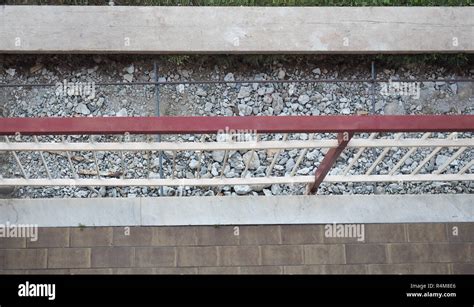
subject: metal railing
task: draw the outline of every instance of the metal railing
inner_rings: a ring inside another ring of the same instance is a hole
[[[474,167],[474,115],[434,115],[372,116],[269,116],[227,117],[149,117],[61,118],[0,118],[0,133],[5,139],[0,144],[0,152],[9,152],[18,169],[9,177],[0,178],[0,186],[82,186],[91,188],[105,186],[197,186],[201,187],[246,185],[253,186],[268,186],[274,184],[304,184],[308,193],[315,194],[322,182],[397,182],[474,181]],[[449,156],[435,169],[429,170],[426,166],[442,152],[448,150]],[[294,163],[282,168],[285,151],[291,152]],[[406,167],[405,162],[415,154],[423,156],[421,161]],[[36,162],[25,161],[24,152],[37,155]],[[152,163],[157,156],[165,158],[157,166]],[[386,159],[397,157],[397,163],[386,163]],[[134,159],[140,162],[133,166],[126,162]],[[162,135],[161,143],[156,140],[153,135]],[[61,169],[60,165],[68,165],[67,169]],[[65,163],[57,163],[60,158]]]

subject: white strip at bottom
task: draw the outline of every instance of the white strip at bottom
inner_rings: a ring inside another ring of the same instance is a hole
[[[223,197],[172,197],[148,198],[42,199],[0,199],[0,224],[12,223],[21,224],[35,224],[41,227],[115,226],[172,226],[195,225],[304,224],[353,223],[412,223],[435,222],[474,222],[474,195],[464,194],[455,195],[353,195],[277,196],[269,197],[259,196]]]

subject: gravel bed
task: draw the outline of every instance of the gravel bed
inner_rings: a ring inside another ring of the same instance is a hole
[[[371,114],[375,108],[375,114],[474,114],[474,83],[449,83],[439,81],[419,83],[419,92],[412,94],[383,93],[385,84],[377,84],[374,89],[376,103],[372,106],[371,83],[330,83],[238,84],[166,85],[160,86],[160,114],[167,115],[226,116]],[[0,83],[37,83],[64,84],[64,80],[87,87],[90,82],[141,82],[154,80],[153,61],[159,62],[159,81],[221,80],[230,81],[239,80],[370,79],[370,57],[293,56],[256,65],[218,57],[201,57],[180,66],[158,57],[76,56],[27,57],[5,56],[0,58]],[[156,114],[155,86],[96,86],[93,93],[63,93],[59,85],[51,88],[38,87],[0,88],[0,110],[4,116],[25,117],[117,116],[150,116]],[[176,157],[176,178],[210,178],[222,175],[229,178],[266,176],[266,171],[277,154],[276,163],[271,175],[287,177],[293,170],[299,175],[312,175],[326,153],[320,149],[313,150],[255,151],[242,150],[228,153],[228,162],[223,170],[224,152],[197,152],[181,151]],[[323,183],[317,194],[406,194],[429,193],[474,193],[474,182],[442,182],[422,183],[394,182],[390,183]],[[159,153],[155,152],[98,152],[97,158],[101,175],[109,177],[142,178],[159,178]],[[158,196],[161,189],[144,187],[108,188],[68,187],[36,188],[26,187],[7,192],[15,197],[24,198],[49,197],[127,197]],[[305,187],[301,185],[274,185],[266,186],[182,187],[163,187],[164,195],[286,195],[303,194]],[[470,66],[454,70],[439,66],[407,65],[401,67],[377,66],[377,79],[402,78],[406,79],[425,78],[438,79],[467,77],[474,78],[474,68]],[[66,154],[45,152],[43,156],[50,169],[52,178],[75,177]],[[75,152],[71,154],[75,170],[81,178],[95,178],[95,158],[92,152]],[[47,176],[40,154],[31,152],[18,155],[31,179]],[[372,174],[387,174],[407,152],[407,148],[392,148],[374,170]],[[364,174],[383,149],[370,149],[365,151],[349,172],[350,175]],[[190,142],[207,141],[223,141],[223,135],[162,135],[162,141]],[[21,173],[11,154],[2,154],[0,158],[0,175],[6,178],[21,177]],[[458,148],[444,148],[420,170],[420,174],[432,172],[456,152]],[[431,150],[418,148],[401,167],[396,174],[408,174],[415,169]],[[455,173],[474,158],[474,148],[469,148],[451,163],[444,173]],[[357,149],[347,149],[330,172],[333,176],[344,171]],[[163,152],[163,171],[166,176],[171,176],[173,164],[172,152]],[[330,138],[336,135],[291,134],[287,138],[300,140]],[[94,141],[121,141],[123,136],[94,136]],[[282,134],[259,135],[259,140],[282,140]],[[89,141],[87,136],[70,136],[70,142]],[[43,136],[38,141],[61,141],[61,137]],[[144,141],[150,137],[139,135],[130,137],[130,141]],[[419,137],[422,134],[403,134],[402,138]],[[471,133],[460,133],[459,138],[473,137]],[[381,138],[394,138],[395,134],[382,134]],[[298,167],[294,168],[301,154],[302,160]],[[250,160],[250,167],[246,173],[245,165]],[[369,137],[364,133],[355,137]],[[33,140],[22,136],[21,140]],[[436,136],[447,137],[447,133]]]

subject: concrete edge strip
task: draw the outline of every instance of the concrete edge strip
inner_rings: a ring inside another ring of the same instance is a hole
[[[472,15],[474,7],[170,7],[86,6],[0,6],[0,53],[155,53],[159,54],[182,53],[386,53],[474,52]]]
[[[188,197],[184,199],[180,197],[145,198],[43,199],[0,199],[0,224],[12,223],[19,224],[35,224],[41,227],[115,226],[172,226],[195,225],[250,225],[297,224],[360,223],[412,223],[435,222],[474,222],[474,195],[460,194],[456,195],[348,195],[285,196],[263,197],[246,196],[240,197]]]

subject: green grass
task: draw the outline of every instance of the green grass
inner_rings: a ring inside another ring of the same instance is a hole
[[[184,6],[469,6],[474,4],[474,0],[114,0],[116,5],[162,6],[175,6],[179,5]],[[5,2],[9,5],[102,5],[106,5],[110,0],[0,0],[0,3]]]

